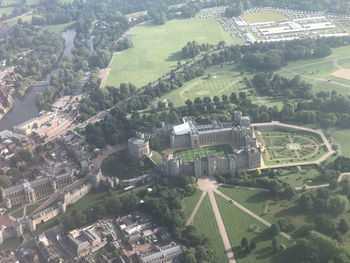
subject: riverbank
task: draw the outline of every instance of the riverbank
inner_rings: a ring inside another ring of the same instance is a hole
[[[41,93],[45,91],[50,82],[51,76],[59,74],[59,62],[62,56],[69,54],[74,46],[74,39],[77,32],[73,29],[68,29],[61,34],[65,42],[65,46],[61,56],[57,63],[53,67],[46,75],[44,79],[36,82],[26,88],[25,96],[22,98],[16,94],[13,87],[11,92],[6,92],[9,90],[4,90],[9,98],[10,98],[9,103],[10,104],[3,113],[0,113],[0,131],[5,130],[12,130],[13,127],[30,119],[39,115],[39,111],[36,105],[36,93],[40,92]],[[14,82],[12,78],[12,86]],[[1,95],[0,97],[0,105],[1,103]]]

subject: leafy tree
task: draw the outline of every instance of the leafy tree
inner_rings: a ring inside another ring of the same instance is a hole
[[[348,224],[344,218],[340,219],[340,220],[338,224],[338,229],[340,233],[344,235],[344,234],[348,232],[349,228]]]
[[[246,237],[243,237],[241,241],[241,247],[245,247],[245,248],[249,246],[249,245],[248,241]]]

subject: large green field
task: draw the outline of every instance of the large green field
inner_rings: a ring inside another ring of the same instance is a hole
[[[334,48],[333,47],[331,55],[323,58],[315,59],[304,60],[289,62],[285,69],[280,70],[280,74],[281,74],[289,78],[293,77],[295,73],[296,74],[300,75],[302,79],[314,85],[313,92],[325,91],[329,91],[336,90],[339,94],[350,95],[350,81],[348,80],[333,76],[332,75],[333,73],[342,68],[350,69],[350,49],[349,45],[344,47]]]
[[[222,40],[232,44],[237,43],[242,44],[244,40],[230,37],[230,33],[224,31],[220,25],[215,20],[193,19],[187,19],[183,20],[172,20],[163,25],[155,25],[147,24],[135,27],[130,34],[134,47],[117,54],[113,60],[111,69],[105,85],[111,85],[117,87],[123,82],[130,82],[140,87],[148,83],[157,79],[172,69],[177,63],[179,59],[179,52],[186,43],[194,40],[200,43],[205,43],[216,44]]]
[[[208,195],[206,195],[201,204],[194,219],[194,225],[197,229],[199,233],[203,234],[209,241],[210,247],[214,250],[218,260],[214,263],[223,263],[228,262],[227,257],[225,253],[225,249],[222,241],[216,221],[211,205]]]
[[[273,262],[278,263],[285,262],[285,260],[279,257],[279,255],[274,254],[272,250],[272,240],[273,238],[270,234],[267,227],[249,215],[225,200],[217,195],[215,196],[231,245],[233,248],[235,257],[238,263],[269,263]],[[257,247],[248,255],[245,250],[240,248],[240,244],[243,237],[247,238],[249,243],[253,240],[257,243]],[[280,236],[276,236],[277,241],[287,247],[293,244],[290,242],[279,235]]]
[[[281,12],[271,11],[259,11],[261,12],[248,13],[241,16],[244,20],[250,23],[269,22],[273,21],[276,22],[282,21],[287,19],[285,15]]]
[[[43,33],[46,29],[47,30],[50,32],[56,33],[58,34],[64,32],[67,28],[75,23],[75,21],[74,21],[67,23],[63,24],[51,25],[47,26],[42,29],[41,29],[39,33]]]
[[[232,153],[232,148],[228,145],[217,145],[213,146],[206,147],[191,149],[181,150],[174,152],[174,155],[180,156],[182,158],[183,162],[192,162],[194,157],[194,155],[199,154],[202,158],[206,156],[208,152],[212,153],[215,156],[224,156],[228,154]]]
[[[350,157],[350,129],[341,129],[339,130],[333,130],[331,134],[334,139],[339,143],[341,147],[341,151],[344,156],[349,157]]]

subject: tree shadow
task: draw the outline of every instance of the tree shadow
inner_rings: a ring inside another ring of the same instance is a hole
[[[171,54],[167,57],[165,61],[177,61],[181,59],[181,51],[176,51],[178,52],[175,52]]]
[[[249,203],[259,203],[264,202],[269,199],[268,196],[269,198],[269,193],[267,192],[260,191],[262,192],[257,193],[254,195],[253,195],[246,199],[246,202]]]

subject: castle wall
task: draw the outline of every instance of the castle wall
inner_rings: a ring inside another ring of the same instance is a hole
[[[176,148],[186,147],[190,147],[191,145],[191,138],[189,134],[185,134],[187,135],[172,135],[171,138],[171,147]]]

